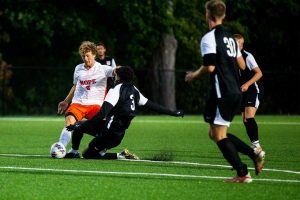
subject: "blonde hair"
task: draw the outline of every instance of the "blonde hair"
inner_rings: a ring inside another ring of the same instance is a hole
[[[244,37],[240,34],[234,34],[235,39],[241,40],[239,39],[244,40]]]
[[[240,50],[242,50],[244,45],[244,37],[240,34],[234,34],[234,37],[238,44],[239,44]]]
[[[234,39],[235,37],[236,41],[240,41],[241,45],[245,44],[244,43],[244,37],[240,34],[234,34]]]
[[[205,5],[206,10],[208,11],[211,18],[214,21],[218,20],[223,19],[225,18],[226,10],[226,6],[224,2],[220,0],[209,0],[211,1],[207,1]]]
[[[94,55],[96,55],[97,51],[97,49],[95,43],[88,41],[83,41],[80,46],[79,49],[79,53],[82,57],[83,56],[88,52],[90,52]]]

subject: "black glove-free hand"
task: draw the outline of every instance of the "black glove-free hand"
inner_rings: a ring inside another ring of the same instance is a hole
[[[182,110],[178,110],[174,111],[174,112],[173,116],[180,117],[184,117],[184,111]]]
[[[80,122],[77,122],[73,124],[67,126],[66,128],[68,131],[72,131],[77,130],[79,129],[83,122],[82,121],[78,121]]]

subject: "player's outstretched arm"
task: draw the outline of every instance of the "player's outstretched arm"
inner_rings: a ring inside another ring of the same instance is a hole
[[[156,112],[163,114],[165,114],[178,117],[184,117],[184,111],[182,110],[178,110],[172,111],[160,105],[149,100],[148,100],[146,104],[143,106],[145,107]]]

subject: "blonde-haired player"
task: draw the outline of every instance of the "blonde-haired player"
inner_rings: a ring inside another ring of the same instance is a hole
[[[80,121],[84,118],[89,119],[93,117],[100,109],[104,99],[107,85],[107,78],[113,76],[113,72],[114,68],[106,65],[102,65],[95,60],[97,52],[96,46],[93,42],[87,41],[83,41],[79,48],[79,53],[84,63],[77,65],[74,72],[73,85],[65,100],[61,101],[58,105],[58,114],[62,114],[65,113],[65,123],[61,133],[59,141],[65,145],[63,146],[67,146],[71,138],[71,132],[64,128],[69,125],[73,124],[77,121]],[[78,154],[75,156],[80,157],[80,155]]]

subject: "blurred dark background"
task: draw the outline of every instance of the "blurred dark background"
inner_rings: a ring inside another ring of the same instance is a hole
[[[208,29],[205,20],[205,14],[204,5],[206,1],[200,0],[176,0],[170,1],[152,0],[148,1],[130,0],[62,0],[58,1],[50,0],[0,0],[0,115],[55,115],[58,102],[64,99],[72,85],[73,72],[76,65],[82,62],[78,52],[78,48],[81,42],[85,40],[96,42],[103,41],[107,47],[107,54],[115,58],[118,65],[130,65],[135,69],[137,78],[135,82],[145,96],[162,104],[167,102],[157,98],[153,91],[153,84],[163,87],[163,82],[152,82],[158,74],[164,76],[170,72],[175,78],[175,99],[177,108],[183,108],[188,113],[202,113],[205,97],[207,92],[208,76],[189,84],[184,82],[185,72],[199,67],[202,62],[199,47],[200,38]],[[253,54],[264,75],[262,79],[265,89],[265,95],[257,114],[300,114],[299,98],[300,90],[300,34],[299,19],[300,5],[298,0],[227,0],[227,16],[224,24],[234,33],[241,33],[246,38],[245,49]],[[175,38],[177,42],[175,67],[171,70],[161,66],[157,68],[153,67],[153,57],[158,50],[164,34],[168,34]]]

